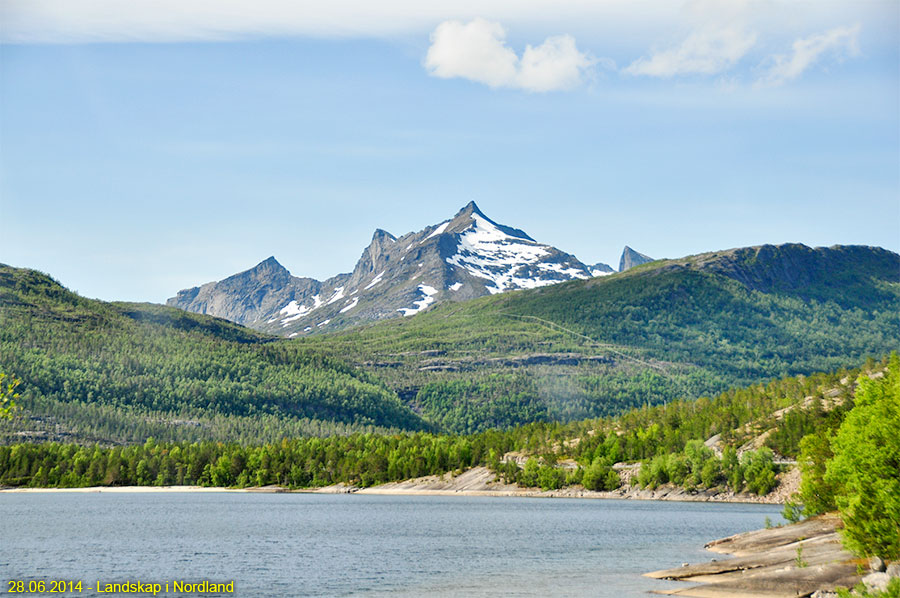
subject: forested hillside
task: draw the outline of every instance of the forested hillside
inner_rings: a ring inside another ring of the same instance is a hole
[[[870,361],[861,369],[790,378],[728,391],[714,398],[674,401],[669,404],[632,410],[618,417],[569,423],[535,423],[502,431],[494,430],[463,436],[425,433],[373,434],[292,439],[259,446],[216,443],[169,443],[150,440],[140,445],[110,448],[56,444],[24,444],[0,448],[0,484],[19,486],[54,486],[195,484],[244,487],[278,484],[290,487],[317,487],[339,482],[364,486],[486,465],[508,481],[550,489],[579,484],[594,490],[617,488],[621,479],[612,467],[616,463],[643,462],[637,483],[648,486],[671,483],[694,489],[728,490],[767,494],[775,485],[779,466],[774,457],[796,457],[800,437],[810,437],[837,427],[854,405],[854,384],[859,374],[882,375],[887,363]],[[529,458],[523,467],[507,456],[512,453]],[[747,442],[764,438],[762,443]]]
[[[375,374],[424,415],[445,429],[462,433],[537,420],[571,420],[620,413],[632,406],[711,394],[768,379],[834,369],[887,353],[900,345],[900,256],[882,249],[865,247],[808,248],[800,244],[731,250],[645,264],[620,274],[481,298],[464,304],[442,305],[412,318],[297,341],[349,361]]]
[[[623,273],[441,305],[417,315],[332,334],[291,340],[267,336],[225,321],[149,304],[111,304],[79,297],[38,272],[7,267],[0,268],[0,370],[21,379],[22,410],[15,422],[0,429],[6,441],[23,438],[130,443],[152,437],[169,441],[217,440],[256,443],[304,435],[344,434],[364,430],[425,430],[463,434],[542,421],[572,421],[620,414],[633,407],[713,395],[728,389],[775,378],[832,370],[882,355],[900,346],[900,256],[882,249],[862,247],[810,248],[800,245],[738,249],[640,265]]]
[[[0,369],[22,379],[20,402],[23,408],[17,431],[29,430],[56,436],[123,442],[141,441],[157,432],[166,438],[260,439],[316,433],[342,433],[374,427],[412,429],[424,428],[425,424],[376,379],[335,359],[294,344],[270,338],[223,320],[150,304],[111,304],[79,297],[40,272],[0,266]]]

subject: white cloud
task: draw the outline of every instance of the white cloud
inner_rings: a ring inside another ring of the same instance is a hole
[[[527,46],[520,62],[518,82],[522,88],[534,91],[548,91],[558,89],[571,89],[581,84],[583,72],[597,62],[592,58],[577,50],[573,36],[567,35],[560,35],[548,38],[538,47]]]
[[[527,46],[521,58],[506,45],[506,34],[502,25],[477,18],[467,23],[456,21],[445,21],[434,30],[424,64],[431,75],[442,78],[464,78],[496,88],[514,88],[537,92],[571,89],[581,84],[586,70],[598,61],[577,49],[574,38],[568,35],[551,36],[538,46]]]
[[[452,3],[415,0],[329,0],[323,3],[304,0],[93,0],[0,0],[0,41],[18,43],[131,42],[153,43],[234,40],[275,36],[302,36],[322,38],[395,38],[422,39],[440,23],[449,20],[468,21],[477,16],[515,29],[517,34],[533,36],[549,30],[569,32],[581,42],[613,49],[631,56],[672,31],[699,31],[712,26],[731,26],[759,32],[761,38],[775,33],[795,39],[804,31],[821,31],[840,23],[862,22],[869,36],[877,35],[895,45],[896,0],[874,0],[863,2],[799,2],[795,0],[559,0],[456,0]]]
[[[858,36],[862,26],[858,24],[851,27],[841,27],[832,29],[820,34],[796,40],[792,46],[793,52],[789,55],[779,54],[771,58],[772,63],[763,77],[758,81],[758,85],[776,86],[797,78],[826,51],[833,50],[840,55],[846,54],[852,56],[859,54]]]
[[[690,74],[716,74],[726,71],[736,64],[756,43],[757,35],[737,27],[708,27],[693,33],[679,45],[668,49],[656,52],[649,58],[641,58],[629,65],[624,72],[634,75],[642,75],[660,77],[669,77]]]
[[[520,30],[541,30],[550,24],[568,31],[576,29],[602,37],[639,23],[645,27],[648,22],[664,23],[677,13],[677,5],[666,0],[647,0],[652,9],[635,11],[632,0],[531,0],[524,2],[509,0],[457,0],[452,3],[415,0],[329,0],[325,2],[297,0],[128,0],[124,3],[120,0],[1,0],[0,5],[0,37],[3,41],[19,43],[215,41],[274,36],[354,37],[388,37],[400,35],[421,35],[433,30],[436,24],[452,19],[468,20],[478,15],[491,21],[513,24]]]
[[[505,45],[505,31],[501,25],[478,18],[466,24],[456,21],[448,21],[440,24],[431,35],[431,43],[425,61],[425,66],[432,75],[443,78],[462,77],[494,87],[514,86],[518,73],[518,56]]]

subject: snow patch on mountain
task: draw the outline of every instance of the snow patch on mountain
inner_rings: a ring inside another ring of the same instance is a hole
[[[386,273],[383,271],[377,275],[368,285],[364,287],[364,290],[369,290],[382,281],[382,277]]]
[[[442,224],[429,235],[425,239],[426,241],[441,234],[446,230],[450,222],[449,220]]]
[[[333,296],[329,300],[325,305],[329,305],[338,301],[344,297],[344,285],[336,288]]]
[[[578,268],[567,268],[562,264],[553,262],[551,263],[544,263],[538,264],[538,268],[544,270],[555,272],[566,276],[570,276],[576,278],[585,278],[587,277],[582,269]]]
[[[405,316],[411,316],[425,309],[435,301],[434,297],[438,292],[438,290],[428,285],[420,284],[418,287],[419,292],[423,294],[423,298],[417,301],[413,302],[414,308],[403,308],[397,309]]]
[[[280,318],[282,327],[285,327],[294,321],[303,317],[313,310],[303,305],[299,305],[296,300],[292,300],[288,305],[281,309],[278,313],[288,317]],[[279,319],[277,315],[274,319],[269,320],[269,323]]]
[[[550,248],[533,241],[508,234],[478,213],[472,213],[473,224],[459,235],[459,241],[456,254],[446,259],[447,263],[461,267],[474,276],[491,281],[493,285],[486,288],[492,294],[512,289],[532,288],[557,283],[567,278],[589,278],[588,274],[582,269],[555,262],[540,263],[542,258],[550,255]],[[543,277],[539,274],[541,270],[554,273],[553,277]],[[538,271],[529,267],[536,265]]]
[[[272,323],[279,320],[282,327],[286,327],[292,322],[304,317],[324,304],[321,300],[318,294],[312,297],[313,303],[312,308],[305,305],[301,305],[295,300],[293,300],[280,310],[276,316],[268,320],[267,323]]]
[[[304,314],[310,312],[309,308],[304,306],[300,306],[296,300],[292,300],[292,301],[279,311],[279,313],[287,316],[291,316],[297,314]]]
[[[356,307],[359,301],[359,297],[354,297],[353,300],[341,309],[340,308],[339,313],[345,313]]]

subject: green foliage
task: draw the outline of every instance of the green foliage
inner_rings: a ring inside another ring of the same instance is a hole
[[[423,416],[446,432],[466,434],[492,428],[508,428],[535,421],[546,421],[551,418],[546,404],[536,399],[532,382],[524,377],[508,374],[487,374],[464,380],[451,380],[440,382],[428,382],[416,395],[415,402]]]
[[[735,492],[740,492],[745,489],[759,495],[765,495],[776,486],[775,469],[772,452],[765,448],[744,453],[739,462],[733,452],[727,457],[719,458],[699,441],[692,441],[683,453],[671,453],[667,455],[658,455],[644,462],[638,474],[638,485],[653,489],[662,484],[670,483],[687,489],[725,487]]]
[[[824,480],[835,488],[835,500],[844,524],[844,542],[851,550],[862,555],[876,555],[889,560],[900,559],[900,433],[900,357],[895,352],[891,357],[886,375],[879,379],[861,377],[856,394],[856,405],[848,414],[831,442],[834,457],[827,462]]]
[[[836,430],[847,413],[853,406],[852,393],[850,387],[843,387],[838,389],[839,393],[826,399],[820,396],[814,397],[811,405],[790,411],[779,421],[774,433],[767,438],[766,445],[778,454],[787,457],[797,457],[801,451],[801,443],[804,438],[810,435]],[[827,411],[822,405],[827,402],[831,407]]]
[[[536,458],[530,457],[526,462],[521,474],[518,478],[518,483],[527,487],[536,487],[538,484],[538,478],[540,471],[540,467]]]
[[[888,583],[887,590],[883,592],[870,590],[861,582],[852,590],[838,587],[837,592],[839,598],[900,598],[900,578],[891,578]]]
[[[12,376],[6,381],[7,375],[0,371],[0,419],[7,419],[11,418],[13,412],[17,406],[15,400],[20,397],[15,391],[21,381]]]
[[[767,494],[776,485],[772,451],[764,447],[758,451],[745,453],[742,463],[744,476],[748,490],[753,493],[761,496]]]
[[[790,499],[785,502],[785,504],[781,514],[783,518],[790,523],[797,523],[802,519],[804,506]]]
[[[254,447],[209,442],[186,444],[161,443],[151,439],[140,445],[113,448],[83,447],[53,443],[0,446],[0,484],[19,486],[78,487],[101,485],[169,485],[234,486],[241,487],[279,484],[288,487],[321,486],[341,482],[363,486],[468,468],[482,461],[487,443],[502,449],[504,439],[487,437],[473,438],[447,437],[421,433],[386,436],[362,434],[340,437],[298,439]]]
[[[562,469],[544,464],[539,470],[538,475],[538,485],[543,491],[559,489],[564,486],[566,477],[565,473]]]
[[[582,484],[586,489],[596,491],[609,491],[617,489],[621,483],[619,475],[609,466],[605,464],[601,461],[597,459],[591,466],[584,470]]]
[[[799,493],[799,499],[802,504],[802,514],[807,517],[816,515],[836,509],[835,495],[836,489],[834,484],[826,479],[826,464],[833,456],[831,444],[831,435],[827,429],[807,436],[800,443],[801,450],[798,462],[801,474],[801,483]]]

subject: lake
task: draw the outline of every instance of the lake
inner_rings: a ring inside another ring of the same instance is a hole
[[[227,493],[100,493],[0,494],[0,579],[6,592],[9,580],[83,580],[82,596],[99,595],[86,589],[102,582],[234,581],[234,595],[251,597],[314,596],[394,597],[433,596],[587,596],[625,598],[680,585],[641,577],[644,572],[722,556],[702,550],[705,542],[764,526],[766,517],[781,523],[779,506],[610,500],[416,496]]]

